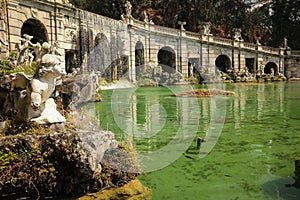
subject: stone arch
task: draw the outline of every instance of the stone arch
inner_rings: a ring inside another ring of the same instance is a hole
[[[42,22],[37,19],[29,18],[23,24],[21,30],[21,35],[22,37],[25,33],[26,34],[33,36],[33,38],[31,40],[32,43],[37,43],[38,41],[41,45],[44,42],[48,42],[49,40],[47,31],[45,26]]]
[[[141,68],[145,63],[144,54],[144,47],[142,42],[138,41],[135,46],[135,59],[136,75],[138,76],[140,74]]]
[[[231,68],[231,61],[229,57],[229,56],[222,54],[220,55],[216,58],[215,63],[216,69],[218,69],[218,70],[223,72],[227,72],[227,70]]]
[[[176,64],[175,66],[176,60],[176,56],[175,52],[171,47],[165,46],[160,49],[158,53],[158,63],[164,67],[166,71],[171,71],[170,70],[172,71],[176,69]],[[168,70],[167,69],[169,67],[171,68]]]
[[[264,73],[267,74],[271,74],[273,70],[275,76],[277,73],[278,75],[278,65],[277,67],[276,63],[272,62],[268,62],[265,66],[264,69]]]

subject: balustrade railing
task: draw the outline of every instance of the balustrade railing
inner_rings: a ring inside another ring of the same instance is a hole
[[[232,46],[232,39],[223,38],[214,36],[212,36],[212,41],[215,43],[221,44],[228,45]]]
[[[298,50],[292,50],[291,52],[291,56],[296,57],[300,57],[300,51]]]
[[[243,45],[245,49],[256,50],[257,44],[249,43],[245,42]]]
[[[197,40],[198,38],[199,40],[200,33],[198,33],[194,32],[186,31],[186,37],[192,38]]]
[[[266,53],[279,54],[279,49],[277,48],[269,47],[265,46],[261,46],[262,50],[261,51]]]
[[[164,27],[155,25],[151,25],[153,26],[155,31],[158,32],[167,33],[173,35],[179,35],[180,31],[181,30],[170,28]]]
[[[256,51],[263,53],[276,54],[280,54],[279,48],[269,47],[241,41],[235,41],[232,39],[224,38],[211,35],[203,35],[199,33],[192,32],[184,30],[184,34],[181,34],[183,30],[170,28],[156,25],[154,24],[148,24],[149,30],[149,31],[154,32],[159,32],[164,34],[168,34],[178,36],[182,36],[183,38],[187,38],[196,40],[200,40],[203,42],[207,42],[213,44],[219,44],[230,47],[238,47],[242,49]],[[133,25],[140,28],[145,29],[146,27],[144,22],[134,19],[132,19]],[[292,55],[295,56],[300,57],[300,51],[293,51]]]
[[[133,20],[134,25],[138,27],[143,28],[145,27],[145,22],[143,22],[133,18],[132,20]]]

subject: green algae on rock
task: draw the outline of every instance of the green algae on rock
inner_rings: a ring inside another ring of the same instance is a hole
[[[88,194],[77,199],[80,200],[90,200],[94,199],[99,200],[142,200],[140,199],[146,200],[150,200],[152,197],[152,193],[150,189],[142,185],[142,183],[137,179],[135,179],[120,187],[116,188],[110,188],[110,189],[99,192],[98,193]]]
[[[97,158],[102,159],[108,151],[123,152],[124,148],[120,147],[113,142],[114,134],[108,131],[90,132],[84,132],[87,138],[82,138],[82,134],[78,131],[58,132],[49,131],[42,134],[36,135],[25,135],[21,134],[4,136],[0,138],[0,198],[40,197],[62,195],[84,194],[88,192],[97,192],[104,188],[116,187],[136,178],[138,169],[138,166],[135,159],[123,155],[134,156],[133,154],[118,153],[123,156],[115,158],[119,161],[119,165],[125,164],[129,172],[120,171],[117,169],[113,169],[108,165],[95,158],[88,149],[85,143],[89,138],[101,140],[102,145],[98,151],[104,153]],[[109,156],[114,156],[111,152]]]

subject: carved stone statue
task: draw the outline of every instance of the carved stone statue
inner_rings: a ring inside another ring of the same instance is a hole
[[[19,65],[24,62],[26,58],[26,56],[32,58],[29,54],[30,54],[29,50],[28,49],[29,46],[35,46],[35,44],[33,44],[30,40],[34,37],[26,34],[25,35],[24,33],[23,38],[19,38],[20,42],[21,40],[21,45],[18,46],[18,53],[17,66],[21,66]]]
[[[132,3],[131,5],[130,1],[126,1],[125,8],[125,14],[129,19],[131,17],[132,7]]]
[[[149,20],[148,15],[145,9],[143,12],[144,21],[145,23],[149,23]]]
[[[22,72],[21,72],[0,77],[0,101],[2,105],[0,107],[0,113],[9,117],[13,117],[17,121],[34,121],[40,124],[57,123],[65,122],[66,120],[56,109],[56,104],[54,100],[54,93],[57,83],[57,81],[65,72],[64,66],[61,65],[61,61],[58,56],[52,53],[51,46],[47,43],[43,44],[43,47],[38,43],[33,46],[38,60],[37,63],[37,68],[33,77],[28,76]],[[33,45],[30,41],[30,37],[25,37],[27,38],[21,49],[27,49],[27,45]],[[25,56],[26,51],[20,53],[18,58],[26,62],[28,58]]]
[[[30,106],[28,110],[28,118],[41,124],[45,123],[49,123],[64,122],[65,118],[56,110],[56,105],[53,98],[51,96],[55,90],[56,82],[59,77],[65,74],[65,70],[61,65],[60,59],[56,56],[52,54],[46,54],[42,57],[40,66],[37,68],[36,73],[30,83],[31,88],[30,97],[31,101],[30,102]]]
[[[123,22],[128,23],[129,21],[130,18],[131,20],[132,16],[131,14],[132,10],[132,3],[131,5],[130,1],[126,1],[125,8],[125,14],[122,14],[121,17],[122,21],[125,21]]]
[[[211,23],[209,22],[206,22],[202,23],[202,29],[201,33],[205,35],[210,35],[211,34],[210,31]]]
[[[233,31],[234,32],[233,39],[237,41],[243,41],[242,34],[241,35],[242,30],[239,28],[234,28]]]

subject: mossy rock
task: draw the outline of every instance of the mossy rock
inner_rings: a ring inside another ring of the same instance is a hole
[[[152,197],[152,191],[148,188],[142,185],[142,183],[137,179],[135,179],[120,187],[115,188],[111,188],[107,190],[100,192],[86,195],[79,198],[77,199],[80,200],[142,200],[140,199],[146,200],[150,200]]]
[[[108,188],[118,186],[119,182],[123,184],[135,179],[138,174],[119,171],[111,168],[107,165],[101,162],[96,161],[84,144],[83,139],[77,131],[56,132],[48,130],[43,133],[31,135],[27,135],[21,134],[4,136],[0,137],[0,199],[14,199],[24,197],[34,198],[50,196],[73,195],[84,194],[88,192],[97,192],[104,188]],[[120,164],[135,167],[133,162],[129,163],[132,159],[123,157],[118,157],[118,155],[130,155],[123,153],[118,153],[114,159],[118,160]],[[112,132],[102,131],[97,132],[84,132],[84,134],[94,134],[98,137],[99,134],[109,135]],[[124,147],[113,147],[113,152],[124,152]],[[102,150],[104,154],[111,148],[109,144]],[[96,169],[94,164],[99,165]],[[108,152],[112,156],[111,151]]]

